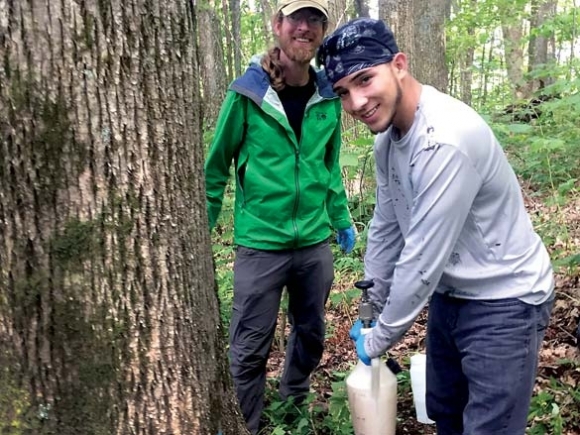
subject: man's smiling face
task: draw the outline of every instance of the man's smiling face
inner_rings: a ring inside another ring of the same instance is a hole
[[[317,48],[321,45],[325,29],[325,18],[321,11],[313,8],[303,8],[293,13],[278,20],[274,24],[274,31],[278,39],[279,45],[282,51],[289,60],[300,63],[309,63],[315,55]]]
[[[342,105],[345,111],[368,126],[373,133],[379,133],[388,129],[397,117],[397,113],[402,97],[402,90],[397,76],[393,71],[393,63],[389,62],[355,72],[339,80],[333,87],[341,99]]]

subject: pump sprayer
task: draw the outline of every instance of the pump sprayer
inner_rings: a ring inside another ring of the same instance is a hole
[[[359,360],[355,368],[346,380],[349,404],[355,435],[396,435],[397,380],[392,370],[401,369],[393,359],[388,361],[388,367],[378,358],[373,358],[370,367]],[[359,306],[359,318],[363,324],[362,334],[368,333],[372,329],[373,315],[373,308],[367,291],[375,284],[370,280],[356,282],[354,286],[362,291],[361,300]]]

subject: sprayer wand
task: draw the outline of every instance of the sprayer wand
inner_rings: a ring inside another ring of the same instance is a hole
[[[354,283],[356,288],[360,289],[362,293],[359,305],[359,316],[364,328],[370,328],[374,319],[373,311],[373,307],[368,294],[368,290],[374,286],[374,280],[361,280]],[[386,363],[390,370],[395,374],[397,374],[402,371],[400,365],[393,358],[388,358]]]
[[[371,434],[396,435],[397,379],[392,369],[387,368],[379,356],[370,359],[370,364],[365,360],[359,359],[351,374],[346,379],[348,397],[355,435]],[[371,279],[355,282],[354,286],[362,292],[358,308],[358,319],[351,329],[350,336],[356,339],[360,347],[360,340],[365,339],[364,334],[372,334],[372,329],[375,324],[375,319],[372,298],[373,294],[371,288],[375,285]]]

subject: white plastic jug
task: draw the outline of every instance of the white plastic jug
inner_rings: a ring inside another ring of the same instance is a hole
[[[380,358],[371,359],[371,367],[359,360],[355,368],[346,380],[349,404],[355,435],[396,435],[397,387],[397,378]],[[363,334],[371,329],[362,329]]]
[[[411,362],[410,374],[413,397],[416,413],[416,417],[418,422],[426,424],[432,424],[435,422],[428,418],[426,408],[426,355],[419,353],[414,355],[410,358]]]

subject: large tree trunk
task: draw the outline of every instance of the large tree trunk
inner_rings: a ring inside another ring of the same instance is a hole
[[[61,0],[0,0],[0,270],[0,432],[33,435],[215,434],[221,426],[225,435],[246,432],[237,412],[229,382],[213,274],[202,177],[202,152],[198,98],[193,3],[176,0]]]

